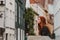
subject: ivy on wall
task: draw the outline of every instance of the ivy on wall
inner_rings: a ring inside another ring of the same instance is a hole
[[[35,13],[32,8],[29,8],[25,10],[25,16],[24,14],[25,22],[25,32],[29,34],[30,35],[34,35],[34,27],[33,29],[34,21],[34,15]]]

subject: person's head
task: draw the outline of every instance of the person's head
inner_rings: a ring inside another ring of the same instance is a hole
[[[46,25],[46,21],[45,17],[41,16],[40,17],[40,24],[39,24],[41,27],[42,28]]]
[[[46,20],[45,17],[41,16],[38,18],[38,25],[42,27],[43,26],[46,24]]]
[[[41,16],[40,17],[41,23],[46,24],[46,20],[45,17]]]

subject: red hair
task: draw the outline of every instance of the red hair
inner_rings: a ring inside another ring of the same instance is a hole
[[[44,24],[46,24],[46,20],[45,17],[41,16],[40,15],[41,22]]]
[[[39,17],[41,21],[41,22],[38,23],[38,25],[41,29],[46,23],[46,21],[45,17],[41,16]]]

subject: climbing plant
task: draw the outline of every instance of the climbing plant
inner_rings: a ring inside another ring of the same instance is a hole
[[[34,27],[33,29],[34,23],[34,18],[35,10],[34,12],[32,8],[29,8],[25,10],[25,16],[24,14],[25,22],[25,27],[26,33],[28,33],[30,35],[34,35]]]

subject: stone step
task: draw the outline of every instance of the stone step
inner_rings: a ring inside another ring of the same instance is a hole
[[[53,40],[51,39],[47,36],[27,36],[27,40]]]

